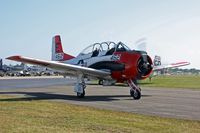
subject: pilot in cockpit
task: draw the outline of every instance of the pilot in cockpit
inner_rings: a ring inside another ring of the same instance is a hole
[[[93,52],[92,55],[92,57],[94,57],[98,56],[99,52],[99,49],[96,48]]]

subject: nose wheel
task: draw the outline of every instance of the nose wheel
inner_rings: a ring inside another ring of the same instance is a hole
[[[130,89],[130,95],[136,100],[140,99],[141,97],[141,91],[137,90],[133,91],[135,90]]]
[[[129,86],[131,89],[130,90],[130,94],[133,98],[133,99],[137,100],[141,98],[141,89],[136,85],[135,84],[132,80],[128,80],[127,82]]]

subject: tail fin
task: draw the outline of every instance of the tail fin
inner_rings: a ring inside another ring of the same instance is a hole
[[[63,61],[68,60],[74,58],[74,57],[70,55],[63,52],[63,50],[60,36],[58,35],[57,35],[53,37],[52,42],[52,60],[55,61]]]
[[[0,61],[0,70],[3,70],[3,62],[1,58]]]
[[[161,66],[161,57],[156,55],[155,54],[154,62],[154,66]]]

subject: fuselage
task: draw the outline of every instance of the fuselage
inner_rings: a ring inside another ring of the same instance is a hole
[[[150,57],[148,56],[146,52],[142,51],[130,50],[127,46],[120,42],[117,45],[113,42],[106,42],[102,43],[96,43],[92,45],[91,45],[85,49],[76,57],[72,59],[62,62],[77,65],[101,70],[110,71],[111,73],[111,77],[118,82],[122,82],[126,81],[130,79],[134,80],[143,79],[148,77],[152,71],[152,61]]]

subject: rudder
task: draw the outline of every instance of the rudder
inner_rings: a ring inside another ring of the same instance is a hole
[[[161,57],[156,55],[155,55],[154,62],[153,60],[154,66],[161,66]]]
[[[4,60],[0,59],[0,70],[3,70],[3,61]]]
[[[60,35],[57,35],[53,37],[52,42],[52,60],[55,61],[64,61],[69,60],[73,58],[74,58],[74,57],[68,54],[64,53],[62,46]]]

